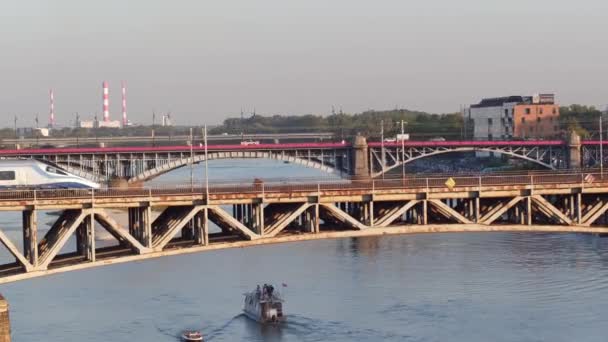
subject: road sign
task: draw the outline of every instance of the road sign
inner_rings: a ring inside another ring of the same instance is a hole
[[[453,189],[451,188],[455,187],[456,183],[453,178],[450,177],[445,183],[445,184],[449,189]]]
[[[595,177],[591,174],[587,174],[584,178],[585,182],[589,183],[593,183],[595,181]]]

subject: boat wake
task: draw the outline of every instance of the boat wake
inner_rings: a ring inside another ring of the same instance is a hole
[[[205,340],[205,341],[209,341],[214,340],[212,339],[221,335],[227,330],[229,326],[237,320],[246,318],[244,314],[242,313],[233,317],[227,321],[227,322],[220,326],[212,329],[208,331],[204,331],[203,333]]]

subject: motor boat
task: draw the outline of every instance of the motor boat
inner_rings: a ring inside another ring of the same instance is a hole
[[[284,321],[285,317],[283,314],[283,302],[284,302],[279,293],[272,285],[264,284],[262,288],[258,285],[254,291],[244,294],[245,296],[243,311],[247,317],[260,323],[280,323]]]
[[[182,341],[193,342],[197,341],[201,342],[205,340],[203,340],[203,336],[200,331],[195,331],[187,330],[182,333]]]

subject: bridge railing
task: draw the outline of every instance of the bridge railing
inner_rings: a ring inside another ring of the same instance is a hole
[[[212,196],[231,194],[246,194],[259,195],[292,192],[296,193],[309,192],[324,192],[352,190],[428,189],[447,188],[451,189],[466,188],[477,188],[499,186],[528,186],[532,188],[539,185],[562,184],[578,184],[582,187],[588,186],[602,182],[608,182],[608,175],[603,175],[599,172],[575,173],[504,175],[422,177],[410,177],[367,180],[342,180],[326,179],[314,181],[310,179],[302,181],[261,181],[233,183],[212,183],[207,190],[204,184],[197,183],[178,185],[122,189],[115,188],[91,189],[26,189],[0,190],[0,201],[83,199],[150,197],[189,195],[203,198],[207,192]]]

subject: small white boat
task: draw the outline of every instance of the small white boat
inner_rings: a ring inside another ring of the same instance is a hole
[[[203,337],[200,331],[184,331],[181,336],[183,341],[191,342],[198,341],[203,341]]]
[[[247,317],[260,323],[280,323],[284,321],[285,317],[283,314],[283,300],[277,290],[275,290],[274,286],[265,284],[263,287],[257,286],[256,290],[245,294],[245,297],[243,311]]]

